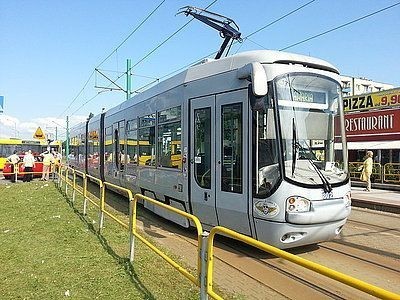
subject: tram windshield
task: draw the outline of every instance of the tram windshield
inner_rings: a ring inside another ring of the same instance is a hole
[[[343,111],[341,100],[341,89],[338,83],[324,76],[313,74],[300,74],[287,74],[275,80],[276,88],[276,98],[278,106],[280,125],[282,137],[282,147],[284,162],[284,176],[290,180],[306,185],[318,185],[323,187],[326,192],[331,192],[331,184],[342,182],[348,177],[346,147],[342,144],[344,133],[342,126]]]

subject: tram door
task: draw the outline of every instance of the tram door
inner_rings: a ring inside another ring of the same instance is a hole
[[[245,234],[250,234],[248,191],[248,125],[248,110],[247,101],[242,101],[248,97],[247,90],[242,90],[191,100],[191,132],[192,136],[191,141],[191,197],[194,214],[199,216],[202,221],[210,225],[222,225]]]
[[[215,185],[215,138],[215,96],[208,96],[191,100],[191,131],[190,153],[191,177],[191,198],[193,213],[200,218],[202,222],[212,226],[218,225],[216,212]]]

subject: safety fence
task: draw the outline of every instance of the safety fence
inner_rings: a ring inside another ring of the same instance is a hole
[[[373,168],[371,176],[371,181],[376,183],[399,184],[400,186],[400,163],[387,163],[382,166],[380,163],[373,163]],[[350,178],[353,180],[359,181],[362,172],[363,162],[349,162],[349,168]]]
[[[83,207],[85,215],[88,200],[99,209],[99,231],[103,230],[104,218],[106,215],[129,231],[129,260],[134,265],[134,252],[135,238],[137,238],[172,266],[200,289],[200,299],[206,299],[210,296],[215,299],[224,299],[215,292],[213,286],[214,264],[214,240],[216,235],[224,235],[242,242],[310,270],[330,278],[368,294],[384,299],[400,299],[400,295],[388,291],[326,267],[302,258],[226,228],[219,226],[212,228],[210,232],[203,231],[202,226],[198,218],[195,216],[140,194],[133,195],[131,191],[125,188],[109,183],[74,169],[67,166],[62,166],[58,169],[57,178],[57,184],[60,190],[64,190],[67,197],[69,197],[69,188],[72,188],[72,201],[76,201],[76,192],[82,195],[84,200]],[[156,205],[190,220],[192,224],[197,230],[197,267],[195,276],[179,264],[158,248],[137,230],[137,203],[139,200]],[[110,188],[127,196],[129,201],[129,213],[128,224],[107,210],[106,188]],[[88,178],[98,184],[100,196],[95,202],[88,194]],[[82,185],[77,183],[77,176],[82,178]]]
[[[13,164],[6,162],[4,166],[3,170],[0,171],[0,175],[4,175],[4,178],[9,179],[16,182],[19,180],[26,180],[26,175],[30,175],[30,179],[37,177],[42,177],[44,167],[43,162],[35,162],[34,166],[32,167],[31,171],[27,171],[25,167],[23,162],[18,162],[20,163]],[[51,164],[49,170],[49,179],[53,173],[57,172],[59,164]]]
[[[400,163],[387,163],[382,166],[380,163],[374,163],[371,177],[371,181],[376,183],[391,184],[400,184]],[[22,180],[25,174],[30,174],[34,177],[41,177],[43,172],[43,162],[35,162],[35,166],[31,172],[26,172],[23,163],[15,164],[12,168],[10,163],[6,163],[4,168],[2,172],[0,170],[0,175],[2,175],[7,179],[11,179],[14,181]],[[349,162],[349,170],[350,178],[355,181],[360,181],[360,175],[361,177],[363,162]],[[50,173],[56,170],[58,165],[53,163],[51,166]]]

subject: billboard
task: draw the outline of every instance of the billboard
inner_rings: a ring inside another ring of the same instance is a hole
[[[4,96],[0,96],[0,113],[3,113],[4,111]]]
[[[343,98],[343,104],[345,113],[349,112],[362,111],[373,109],[392,108],[400,105],[400,88],[393,89],[387,90],[367,94],[357,95],[352,96]]]

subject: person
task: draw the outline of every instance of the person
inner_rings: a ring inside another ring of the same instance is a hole
[[[362,181],[367,182],[367,186],[365,190],[363,191],[371,191],[371,177],[373,165],[373,161],[372,156],[373,158],[373,152],[371,151],[367,151],[366,154],[366,158],[363,163],[363,167],[360,178],[361,180]]]
[[[16,172],[14,175],[15,166],[17,165],[20,160],[19,156],[17,154],[17,150],[14,150],[12,155],[8,156],[7,159],[11,164],[11,174],[13,174],[11,177],[11,182],[15,182],[17,176]]]
[[[29,182],[32,180],[33,176],[32,172],[35,164],[35,160],[33,155],[32,154],[31,150],[28,150],[25,154],[23,158],[24,172],[23,182]]]
[[[43,157],[43,167],[41,180],[46,181],[50,180],[49,179],[49,176],[51,165],[52,164],[54,160],[54,156],[48,151],[46,151],[40,155],[44,156]]]
[[[58,166],[61,163],[62,157],[61,153],[58,152],[54,150],[52,153],[54,157],[55,162]]]

